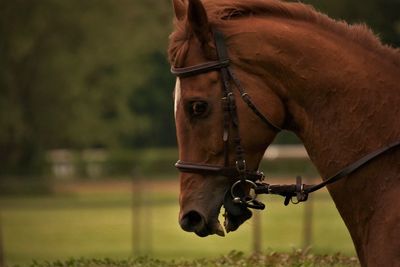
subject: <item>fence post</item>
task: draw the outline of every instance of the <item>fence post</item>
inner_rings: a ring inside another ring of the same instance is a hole
[[[136,171],[132,171],[132,209],[131,213],[132,219],[132,251],[134,256],[140,255],[141,251],[142,244],[141,235],[141,223],[142,199],[142,183],[141,179]]]
[[[0,267],[5,267],[5,260],[4,251],[3,240],[2,217],[0,212]]]
[[[257,254],[261,252],[262,248],[262,244],[261,246],[262,241],[261,216],[260,211],[256,210],[254,210],[253,213],[253,219],[252,217],[253,223],[253,242],[252,247],[253,253]]]
[[[144,238],[145,249],[146,255],[150,255],[152,253],[153,247],[153,235],[152,237],[153,231],[153,217],[152,210],[153,206],[148,196],[149,190],[151,190],[151,185],[142,180],[142,184],[146,191],[145,192],[142,204],[146,205],[143,210],[142,215],[143,233],[145,233]]]
[[[302,246],[303,250],[306,250],[310,248],[312,243],[312,229],[313,209],[313,202],[311,197],[307,202],[304,203],[304,208],[303,227],[303,242]]]

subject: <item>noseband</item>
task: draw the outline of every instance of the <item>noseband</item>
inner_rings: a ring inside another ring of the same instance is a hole
[[[235,85],[242,99],[253,112],[272,130],[279,133],[282,129],[261,113],[247,93],[245,89],[235,75],[230,66],[230,60],[227,53],[223,34],[217,30],[213,30],[217,52],[218,60],[182,68],[172,67],[171,72],[176,76],[182,78],[193,76],[214,71],[219,71],[222,83],[223,95],[222,99],[223,117],[223,128],[224,166],[189,162],[178,160],[175,166],[179,171],[189,173],[195,173],[203,175],[222,176],[236,179],[232,186],[225,196],[224,207],[232,212],[243,207],[247,207],[259,209],[264,209],[265,205],[255,199],[258,194],[277,194],[285,197],[284,205],[288,205],[294,196],[298,201],[291,203],[298,203],[307,200],[308,194],[320,189],[327,185],[337,181],[355,171],[373,159],[388,151],[400,146],[400,142],[393,143],[388,146],[375,151],[354,162],[321,183],[314,185],[308,185],[302,184],[301,177],[297,177],[296,184],[288,185],[272,185],[261,182],[264,178],[263,172],[256,170],[250,170],[247,168],[240,136],[238,115],[234,93],[231,87],[231,82]],[[230,165],[229,154],[229,146],[231,138],[235,148],[235,166]],[[254,190],[254,195],[245,194],[239,190],[239,185],[246,185]]]

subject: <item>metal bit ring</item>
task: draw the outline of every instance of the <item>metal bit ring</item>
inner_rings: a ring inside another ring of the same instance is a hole
[[[254,194],[254,196],[248,195],[250,197],[244,201],[241,197],[235,196],[234,191],[235,187],[241,183],[244,182],[250,185],[250,188],[254,189],[258,188],[257,187],[256,183],[250,180],[246,179],[244,180],[239,180],[234,183],[231,188],[230,192],[234,202],[239,203],[250,203],[254,201],[256,199],[257,195],[258,194]]]

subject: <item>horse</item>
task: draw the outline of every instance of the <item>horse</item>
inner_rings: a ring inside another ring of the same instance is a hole
[[[214,234],[224,236],[225,232],[233,231],[252,216],[247,207],[236,214],[228,210],[225,214],[225,231],[218,219],[226,194],[239,181],[249,181],[250,186],[242,186],[247,193],[253,183],[249,177],[261,178],[258,166],[266,150],[281,129],[293,132],[302,142],[323,180],[366,155],[400,140],[400,54],[398,50],[382,43],[367,26],[360,24],[350,25],[342,21],[336,21],[305,4],[284,2],[277,0],[173,0],[174,14],[174,29],[169,38],[168,54],[173,73],[177,76],[174,92],[174,112],[180,161],[176,164],[180,171],[179,223],[182,229],[203,237]],[[362,266],[400,266],[400,150],[394,149],[374,158],[366,164],[337,181],[326,186],[350,234]]]

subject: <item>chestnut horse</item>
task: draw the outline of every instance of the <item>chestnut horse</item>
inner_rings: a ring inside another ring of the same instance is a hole
[[[223,34],[230,61],[230,66],[260,112],[274,124],[297,135],[303,142],[311,159],[324,179],[363,156],[400,139],[400,52],[382,44],[365,25],[351,25],[333,20],[315,11],[312,7],[299,3],[288,3],[272,0],[173,0],[175,16],[175,31],[170,35],[169,54],[170,63],[174,68],[190,72],[190,67],[218,59],[213,31],[216,29]],[[363,266],[400,266],[400,151],[397,149],[378,157],[365,166],[328,187],[331,196],[352,237],[360,261]],[[228,150],[229,166],[235,166],[235,145],[232,139],[225,145],[224,111],[220,101],[224,96],[220,70],[211,68],[193,75],[183,75],[177,78],[174,96],[176,126],[180,160],[222,167]],[[230,189],[237,177],[228,177],[198,172],[185,172],[180,174],[181,187],[179,220],[182,228],[202,236],[213,234],[224,235],[224,231],[218,219],[225,192]],[[263,121],[235,93],[238,126],[247,169],[256,171],[265,151],[278,132]],[[227,213],[225,227],[226,232],[235,230],[251,216],[231,216]]]

